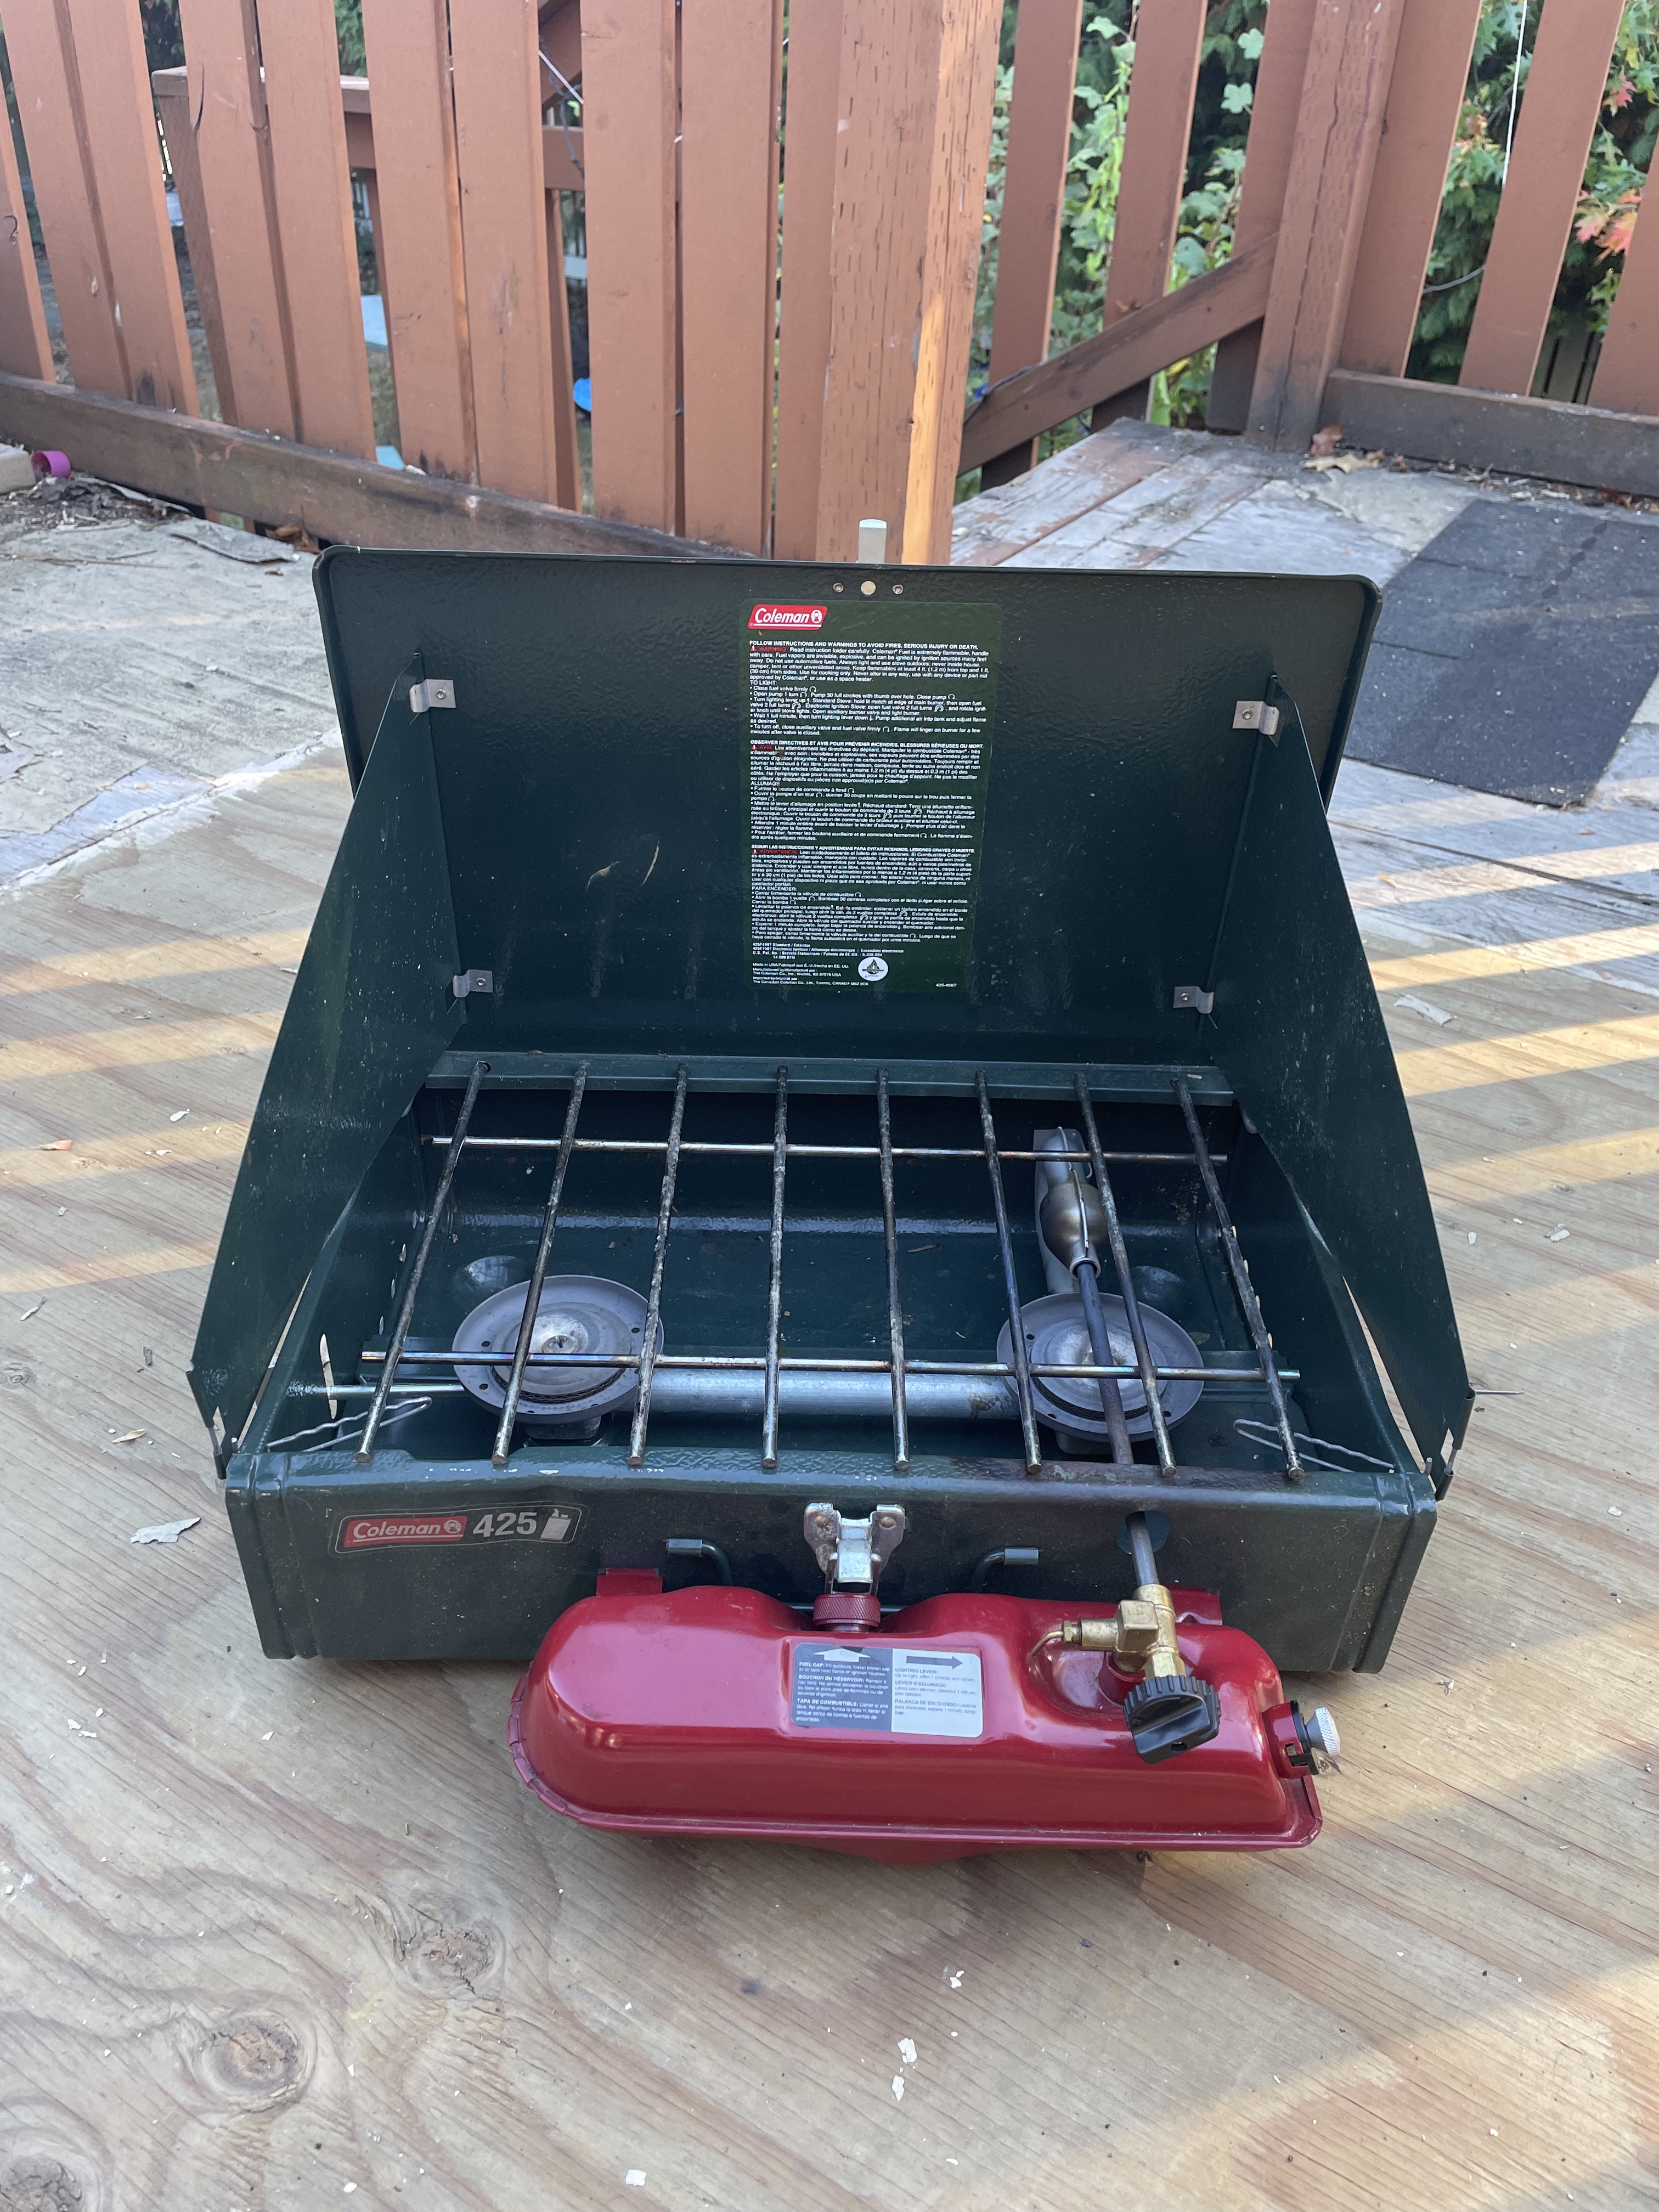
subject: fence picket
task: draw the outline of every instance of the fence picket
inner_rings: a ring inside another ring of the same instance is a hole
[[[901,555],[905,562],[949,562],[951,519],[962,442],[962,398],[969,368],[994,94],[1000,0],[945,0],[941,32],[927,216],[927,258],[921,272]]]
[[[297,435],[309,445],[373,459],[374,438],[362,319],[356,234],[340,93],[336,23],[330,0],[263,0],[258,13],[276,212],[282,250],[298,415]]]
[[[450,26],[463,241],[479,480],[493,488],[551,503],[557,489],[538,51],[534,0],[467,0],[452,9]]]
[[[778,557],[811,559],[817,554],[817,512],[830,336],[830,250],[833,238],[842,0],[791,0],[784,155],[782,248],[779,327],[778,417],[773,544]]]
[[[1650,209],[1645,188],[1613,301],[1590,395],[1590,403],[1596,407],[1659,416],[1659,194]]]
[[[179,0],[187,94],[186,130],[172,146],[176,170],[193,171],[200,190],[180,193],[189,249],[204,315],[216,301],[222,340],[209,337],[224,420],[290,439],[298,432],[293,381],[293,355],[272,196],[265,100],[251,0]]]
[[[781,46],[781,0],[684,0],[681,9],[680,96],[681,167],[680,228],[684,527],[687,535],[758,554],[766,551],[770,516],[770,444],[777,278],[777,143]]]
[[[1082,0],[1021,0],[1018,18],[988,382],[993,383],[1047,358],[1072,130],[1076,67],[1081,29]],[[1037,442],[1032,439],[983,464],[981,488],[1005,483],[1034,465]]]
[[[1315,14],[1315,0],[1272,0],[1255,76],[1244,169],[1231,252],[1234,258],[1275,235],[1280,223],[1293,153]],[[1218,432],[1237,433],[1245,429],[1262,335],[1259,321],[1220,339],[1216,349],[1206,410],[1207,427]]]
[[[444,0],[363,0],[363,27],[371,91],[376,199],[375,239],[398,400],[400,447],[404,459],[432,475],[471,481],[476,464],[459,195],[449,80],[449,55]]]
[[[674,0],[585,0],[582,9],[583,109],[594,508],[600,514],[672,532],[678,508],[677,407],[678,297],[675,224],[677,120]]]
[[[1459,379],[1462,386],[1523,395],[1530,387],[1565,252],[1624,0],[1546,0],[1517,120],[1509,167]]]
[[[0,371],[46,381],[53,381],[54,371],[27,210],[10,130],[0,127]]]
[[[1206,0],[1160,0],[1158,7],[1141,9],[1131,76],[1121,182],[1105,289],[1104,328],[1122,315],[1160,299],[1168,288],[1177,228],[1206,13]],[[1091,427],[1097,429],[1126,415],[1145,416],[1151,387],[1136,387],[1094,411]]]
[[[68,0],[92,179],[126,374],[126,395],[137,402],[196,416],[199,403],[168,216],[137,0]]]
[[[83,389],[127,396],[126,374],[90,169],[86,130],[67,9],[51,0],[7,0],[4,25],[19,113],[40,222],[74,382]]]
[[[1381,142],[1366,213],[1340,360],[1345,368],[1390,375],[1403,375],[1415,330],[1480,11],[1480,0],[1407,0]]]

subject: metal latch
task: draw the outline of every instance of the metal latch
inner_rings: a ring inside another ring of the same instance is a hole
[[[1176,986],[1173,994],[1173,1007],[1177,1010],[1194,1010],[1203,1015],[1211,1014],[1214,1005],[1214,993],[1194,985]]]
[[[460,1000],[474,994],[492,995],[494,991],[493,969],[473,968],[454,975],[452,980],[452,993],[454,999]]]
[[[1281,711],[1278,707],[1262,700],[1240,700],[1236,704],[1232,726],[1235,731],[1257,731],[1276,741],[1281,727]]]
[[[417,715],[436,709],[453,709],[456,706],[455,685],[452,679],[433,678],[425,679],[411,686],[409,695],[410,712]]]
[[[846,1520],[831,1504],[809,1504],[804,1514],[804,1535],[824,1574],[827,1589],[848,1587],[874,1591],[885,1562],[904,1537],[906,1519],[904,1509],[897,1504],[878,1505],[871,1516],[862,1520]]]

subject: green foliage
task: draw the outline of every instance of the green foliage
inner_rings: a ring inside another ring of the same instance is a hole
[[[1100,331],[1121,173],[1136,11],[1131,0],[1102,0],[1085,13],[1076,82],[1073,125],[1048,354],[1062,351]],[[1215,0],[1205,31],[1172,281],[1177,285],[1224,260],[1231,249],[1267,0]],[[988,373],[1012,80],[1012,15],[1006,10],[994,116],[969,391],[981,390]],[[1208,350],[1155,379],[1152,410],[1155,420],[1201,425],[1212,356]],[[1082,434],[1074,423],[1045,436],[1042,451],[1057,450]]]
[[[1448,175],[1408,374],[1452,382],[1459,374],[1501,193],[1512,102],[1523,108],[1539,7],[1530,0],[1524,11],[1526,54],[1517,59],[1523,28],[1523,0],[1483,0],[1468,83]],[[1577,326],[1603,331],[1632,228],[1638,198],[1659,133],[1659,0],[1627,0],[1548,326],[1552,337]]]

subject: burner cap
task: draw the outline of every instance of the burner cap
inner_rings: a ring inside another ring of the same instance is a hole
[[[531,1346],[532,1352],[636,1353],[642,1348],[647,1310],[646,1300],[627,1286],[605,1279],[572,1275],[548,1278],[543,1285]],[[487,1364],[457,1366],[457,1377],[471,1394],[495,1409],[502,1407],[529,1285],[520,1282],[483,1300],[464,1319],[453,1341],[454,1352],[497,1355]],[[637,1384],[635,1369],[585,1365],[526,1368],[520,1406],[526,1419],[592,1417],[632,1401]],[[664,1334],[659,1322],[656,1349],[660,1352]]]
[[[1060,1293],[1031,1302],[1021,1310],[1030,1359],[1034,1365],[1092,1365],[1094,1362],[1080,1298],[1074,1293]],[[1104,1437],[1108,1432],[1097,1380],[1032,1376],[1032,1390],[1038,1419],[1083,1435]],[[1203,1364],[1198,1348],[1186,1331],[1166,1315],[1142,1303],[1139,1309],[1154,1365],[1200,1368]],[[1122,1298],[1102,1293],[1099,1299],[1115,1362],[1133,1366],[1136,1356]],[[1130,1437],[1145,1437],[1152,1432],[1143,1387],[1138,1377],[1120,1378],[1119,1386]],[[1165,1382],[1158,1390],[1166,1425],[1174,1425],[1195,1406],[1204,1386],[1197,1382]],[[998,1339],[997,1358],[1010,1364],[1012,1342],[1006,1323]]]

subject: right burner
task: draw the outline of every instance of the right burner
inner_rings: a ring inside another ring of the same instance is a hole
[[[1094,1364],[1081,1299],[1074,1293],[1060,1293],[1029,1303],[1021,1310],[1029,1358],[1033,1365],[1087,1366]],[[1037,1418],[1048,1425],[1093,1438],[1106,1439],[1109,1434],[1097,1380],[1032,1376],[1032,1389]],[[1183,1328],[1166,1315],[1142,1303],[1139,1309],[1151,1357],[1155,1366],[1200,1368],[1204,1364],[1197,1346]],[[1115,1361],[1133,1368],[1136,1355],[1122,1298],[1102,1293],[1100,1302]],[[1196,1404],[1205,1386],[1200,1382],[1167,1381],[1160,1385],[1159,1396],[1166,1426],[1174,1427]],[[1133,1376],[1120,1379],[1119,1387],[1131,1438],[1152,1435],[1143,1384]],[[1012,1337],[1006,1323],[998,1339],[996,1358],[1006,1365],[1012,1364]]]

